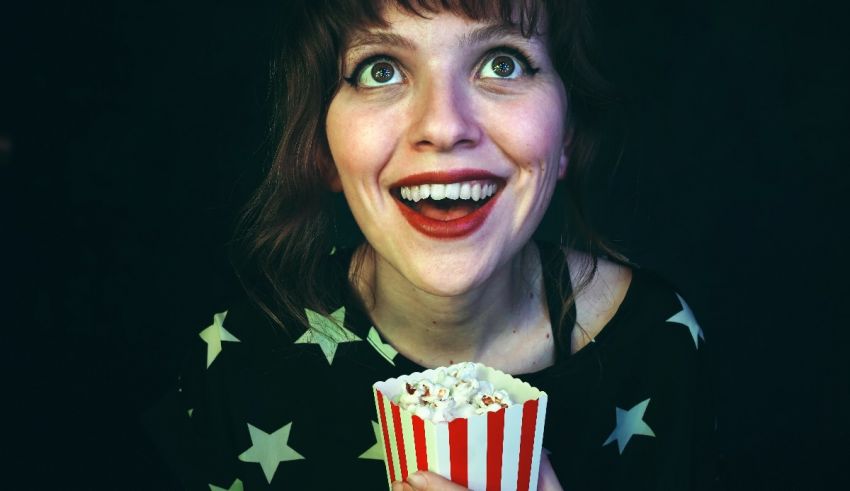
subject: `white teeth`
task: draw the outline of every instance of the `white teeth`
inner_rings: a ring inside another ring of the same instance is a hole
[[[454,200],[458,199],[460,192],[460,183],[452,183],[454,184],[449,184],[445,186],[445,196],[446,198]]]
[[[423,199],[441,200],[445,199],[458,200],[456,199],[479,201],[487,198],[495,194],[499,186],[495,183],[468,181],[468,182],[444,184],[425,184],[413,186],[403,186],[399,189],[399,193],[402,199],[417,202]]]
[[[431,184],[431,199],[436,200],[442,200],[446,196],[445,189],[445,184]]]

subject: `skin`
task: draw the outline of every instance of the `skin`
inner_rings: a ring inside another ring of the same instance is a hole
[[[361,274],[350,278],[383,337],[403,355],[427,368],[467,360],[477,361],[515,375],[540,370],[555,363],[554,339],[545,299],[539,253],[530,238],[548,207],[556,182],[566,174],[570,133],[566,123],[567,97],[563,83],[555,71],[543,37],[481,30],[491,26],[443,12],[428,18],[410,16],[391,8],[385,14],[389,28],[369,30],[354,38],[343,55],[343,75],[361,83],[356,87],[344,82],[329,106],[325,130],[337,173],[330,185],[343,193],[368,243],[357,252],[362,262]],[[390,192],[393,184],[414,173],[460,169],[486,169],[505,180],[494,209],[482,227],[466,237],[439,240],[419,233],[404,219]],[[578,295],[576,306],[585,331],[594,336],[611,317],[625,294],[630,276],[628,270],[604,262],[586,294]],[[506,46],[526,53],[535,72],[513,57],[519,70],[506,80],[488,69],[493,56],[514,55],[498,49]],[[392,489],[465,489],[433,473],[418,472]],[[377,54],[395,73],[388,81],[371,78],[373,64],[358,75],[354,68]],[[541,460],[540,489],[562,489],[545,455]],[[572,347],[575,352],[588,340],[574,337]],[[576,255],[570,255],[571,271]]]
[[[541,37],[523,38],[518,32],[500,33],[462,44],[465,37],[490,26],[445,13],[424,20],[391,9],[385,15],[391,26],[382,33],[400,37],[385,43],[386,36],[366,45],[351,45],[343,57],[343,72],[348,78],[361,60],[380,53],[391,59],[402,81],[385,86],[356,88],[344,83],[330,104],[326,124],[329,147],[338,173],[334,184],[343,191],[354,216],[375,254],[366,254],[362,275],[353,282],[363,298],[376,300],[367,306],[376,325],[399,352],[425,366],[439,366],[455,360],[477,360],[511,373],[536,371],[554,362],[554,346],[542,288],[539,255],[529,240],[549,204],[555,184],[567,170],[566,93]],[[505,180],[492,212],[482,227],[468,236],[449,240],[432,238],[415,231],[403,217],[390,193],[392,184],[412,174],[463,168],[485,169]],[[538,72],[506,80],[491,76],[485,68],[492,50],[504,46],[526,51]]]
[[[468,489],[437,474],[425,471],[419,471],[409,476],[407,481],[403,482],[395,482],[392,486],[392,491],[460,491]],[[541,455],[541,461],[537,491],[562,491],[563,489],[558,480],[552,468],[549,460],[544,451]]]

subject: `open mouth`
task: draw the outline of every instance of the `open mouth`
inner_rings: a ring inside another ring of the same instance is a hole
[[[390,190],[394,198],[411,210],[430,219],[446,222],[459,219],[468,216],[484,206],[497,194],[500,189],[499,183],[491,179],[484,179],[442,184],[437,183],[402,186]]]

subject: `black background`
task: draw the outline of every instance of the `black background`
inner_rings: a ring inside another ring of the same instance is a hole
[[[70,489],[163,489],[171,486],[170,475],[141,432],[137,416],[171,381],[183,350],[237,292],[225,252],[238,209],[262,174],[268,105],[266,68],[276,19],[285,13],[285,2],[262,1],[247,7],[236,1],[127,2],[51,2],[3,7],[0,17],[0,205],[3,227],[4,351],[7,464],[4,482]],[[616,169],[607,169],[594,185],[590,206],[600,227],[636,262],[671,279],[690,302],[713,348],[721,445],[730,489],[824,489],[850,484],[848,477],[850,392],[846,311],[848,175],[848,14],[838,3],[598,0],[595,15],[605,73],[621,90],[627,134],[623,157]]]

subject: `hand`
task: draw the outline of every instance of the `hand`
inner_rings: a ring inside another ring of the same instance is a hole
[[[392,486],[392,491],[466,491],[466,488],[451,481],[437,474],[426,471],[419,471],[407,477],[407,482],[395,482]],[[564,491],[558,480],[545,451],[541,453],[541,458],[538,482],[538,491]]]
[[[416,473],[409,475],[407,481],[403,482],[397,481],[392,484],[392,491],[468,491],[468,489],[445,478],[435,473],[424,471],[417,471]]]
[[[560,483],[548,457],[548,453],[544,448],[541,454],[541,458],[537,491],[563,491],[563,488]]]

